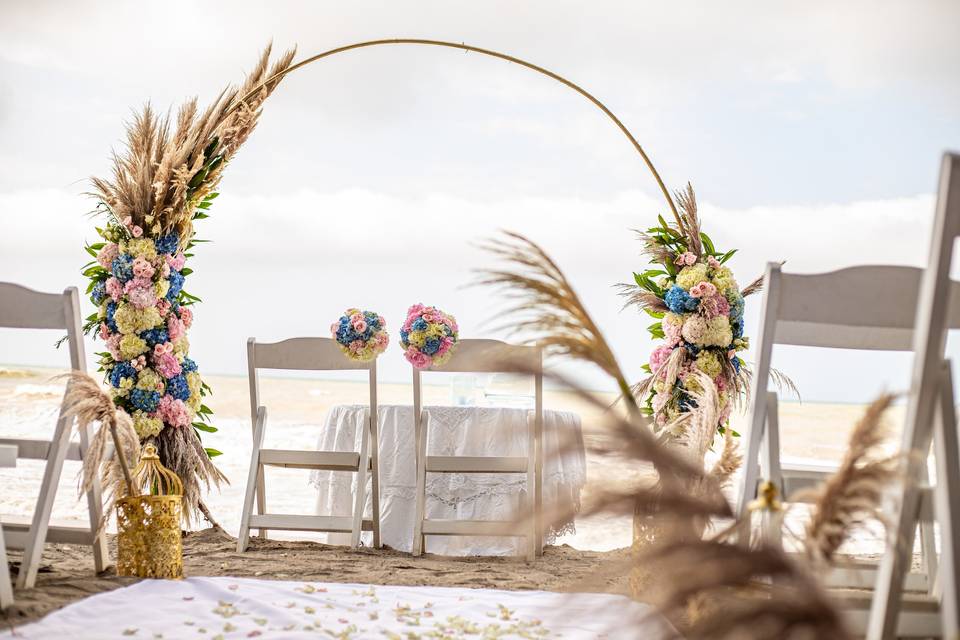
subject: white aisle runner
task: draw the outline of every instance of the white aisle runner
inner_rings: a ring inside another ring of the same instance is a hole
[[[90,597],[51,614],[40,621],[0,635],[27,639],[134,638],[156,639],[203,638],[221,640],[247,638],[331,638],[347,640],[374,638],[393,640],[486,638],[636,639],[655,640],[675,637],[668,625],[650,612],[651,608],[620,596],[597,594],[567,594],[533,591],[507,591],[480,589],[287,582],[235,578],[192,578],[181,581],[146,580],[128,587]]]

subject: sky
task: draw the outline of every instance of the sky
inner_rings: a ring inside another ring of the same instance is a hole
[[[0,278],[50,292],[80,285],[84,241],[94,241],[88,177],[108,174],[110,152],[122,144],[124,122],[147,101],[163,111],[195,95],[206,102],[228,84],[239,82],[264,45],[298,46],[298,58],[367,38],[411,37],[450,40],[511,53],[570,78],[601,99],[637,137],[673,190],[691,181],[698,193],[704,226],[719,247],[740,249],[731,265],[742,284],[754,279],[770,260],[786,260],[787,271],[820,272],[856,264],[925,264],[941,152],[960,148],[960,2],[482,2],[70,2],[6,1],[0,4]],[[526,69],[472,53],[437,48],[389,46],[348,52],[293,73],[268,101],[258,129],[227,170],[211,218],[198,224],[199,237],[214,240],[197,251],[187,289],[204,299],[191,332],[192,354],[206,373],[243,373],[246,340],[323,334],[344,308],[358,306],[380,311],[395,330],[412,302],[435,304],[458,317],[463,337],[503,337],[495,292],[467,286],[475,269],[492,265],[476,244],[503,229],[518,230],[544,246],[568,274],[631,377],[638,377],[651,348],[644,317],[624,310],[612,287],[644,267],[630,229],[648,226],[667,209],[637,152],[603,114],[571,90]],[[859,402],[907,384],[910,356],[778,347],[773,364],[794,378],[806,400]],[[67,354],[51,350],[52,334],[27,336],[0,329],[0,363],[49,364],[64,362]],[[395,344],[380,360],[382,380],[408,381],[409,369]],[[577,372],[591,387],[609,388],[604,376],[581,367]],[[747,333],[756,332],[759,297],[748,304]]]

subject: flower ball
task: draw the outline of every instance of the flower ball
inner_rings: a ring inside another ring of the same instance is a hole
[[[386,330],[386,323],[382,316],[372,311],[362,311],[355,308],[346,310],[339,320],[331,325],[331,333],[343,353],[352,360],[365,362],[373,360],[383,352],[389,343],[389,336]]]
[[[421,304],[415,304],[409,308],[406,319],[400,331],[400,343],[406,359],[417,369],[424,369],[433,366],[440,366],[448,360],[458,340],[458,326],[454,317],[434,307],[428,307]]]

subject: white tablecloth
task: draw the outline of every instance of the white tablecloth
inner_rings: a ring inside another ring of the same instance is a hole
[[[397,550],[408,551],[412,549],[416,490],[416,450],[412,407],[407,405],[380,405],[379,412],[381,511],[381,542]],[[502,456],[527,456],[527,410],[518,408],[463,406],[425,406],[431,417],[428,447],[429,455]],[[515,517],[525,495],[527,478],[522,474],[427,474],[427,518],[505,520]],[[580,492],[585,482],[585,460],[579,415],[566,412],[544,411],[544,441],[543,505],[545,512],[558,506],[572,513],[579,509]],[[331,409],[319,438],[318,450],[359,451],[359,437],[366,409],[365,405],[339,405]],[[428,536],[426,550],[431,553],[450,555],[504,555],[517,553],[523,541],[518,538],[488,537]],[[314,471],[310,480],[318,490],[317,515],[349,515],[352,508],[356,473]],[[557,535],[575,531],[572,519],[545,532],[546,543],[550,543]],[[328,542],[340,544],[348,542],[348,535],[328,534]],[[368,491],[366,514],[371,509]]]
[[[340,638],[352,640],[396,638],[560,638],[577,640],[644,638],[654,640],[676,637],[674,631],[650,607],[617,595],[479,589],[287,582],[223,577],[219,578],[192,578],[181,581],[149,580],[76,602],[12,633],[0,631],[0,638],[46,639],[175,638],[265,639]]]

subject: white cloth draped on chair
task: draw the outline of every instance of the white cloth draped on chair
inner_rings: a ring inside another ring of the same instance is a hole
[[[379,413],[382,543],[398,550],[410,551],[413,543],[416,484],[416,446],[412,407],[404,405],[380,405]],[[433,455],[510,456],[527,455],[527,410],[515,408],[463,406],[424,407],[431,417],[429,449]],[[430,518],[510,519],[521,505],[521,492],[526,490],[525,474],[429,474],[427,486],[427,513]],[[579,416],[568,412],[546,411],[544,422],[543,506],[546,514],[557,508],[573,514],[579,509],[580,492],[585,482],[585,457]],[[332,407],[320,436],[318,448],[322,450],[349,450],[356,446],[363,418],[363,405],[341,405]],[[427,552],[448,555],[508,555],[517,553],[522,541],[515,538],[470,537],[428,537]],[[318,490],[317,514],[332,515],[350,511],[355,478],[337,472],[315,471],[310,480]],[[559,535],[574,532],[573,516],[567,521],[546,530],[545,539],[550,543]],[[328,537],[329,542],[343,543],[343,538],[333,534]]]

